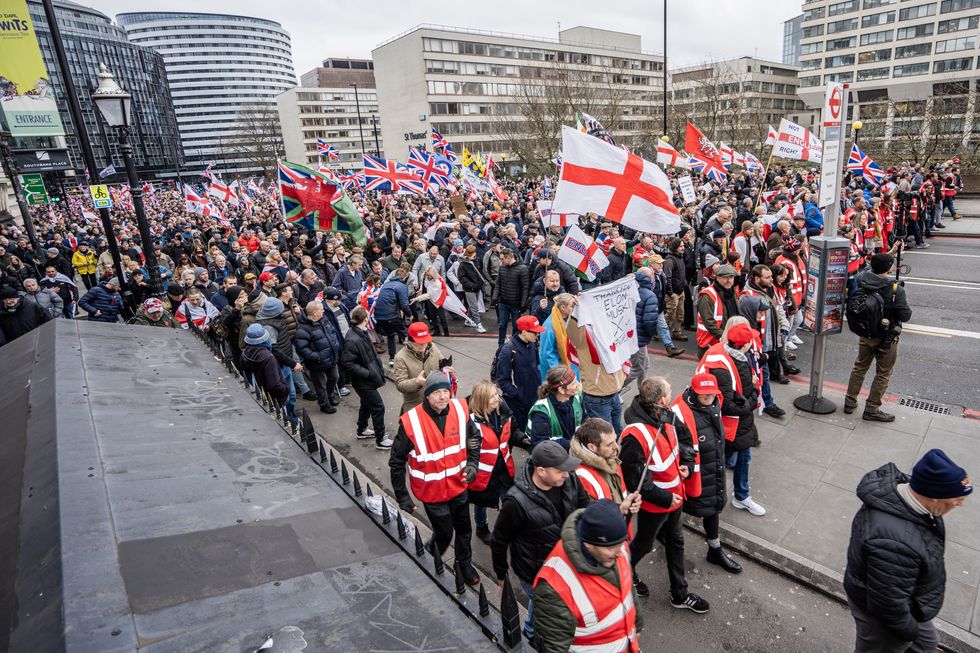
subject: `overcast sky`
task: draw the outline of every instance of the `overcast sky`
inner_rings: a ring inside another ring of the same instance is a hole
[[[369,57],[374,46],[422,22],[551,38],[557,38],[558,27],[567,28],[581,25],[640,34],[644,51],[662,52],[663,0],[425,0],[362,0],[358,3],[335,0],[155,0],[75,0],[112,16],[125,11],[205,11],[255,16],[279,22],[291,34],[296,78],[328,57]],[[783,21],[801,13],[802,0],[668,0],[668,44],[669,66],[697,64],[706,60],[743,56],[756,56],[777,61],[781,60]]]

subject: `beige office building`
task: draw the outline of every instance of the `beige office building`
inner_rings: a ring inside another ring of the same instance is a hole
[[[848,120],[861,119],[860,142],[868,153],[889,163],[902,159],[925,161],[943,160],[976,141],[977,92],[980,63],[979,47],[980,0],[848,0],[844,1],[814,0],[804,3],[800,55],[800,96],[810,108],[820,109],[828,80],[850,84],[852,104]]]
[[[356,99],[354,88],[346,85],[332,88],[297,87],[284,92],[276,97],[286,159],[293,162],[316,167],[321,161],[334,169],[359,170],[363,167],[362,150],[368,154],[384,153],[376,89],[357,86]],[[317,139],[322,139],[338,150],[339,159],[330,160],[318,153]]]
[[[783,117],[808,127],[812,125],[814,115],[797,96],[799,67],[750,57],[743,57],[670,70],[670,115],[668,123],[671,137],[683,138],[686,121],[690,120],[717,144],[722,141],[738,149],[747,148],[760,157],[768,131],[768,125],[777,126]]]
[[[440,26],[420,25],[379,45],[372,51],[387,156],[404,161],[410,145],[431,147],[431,127],[435,127],[459,154],[464,146],[474,151],[494,154],[499,162],[514,153],[508,153],[500,121],[523,119],[515,98],[534,84],[547,85],[557,69],[571,72],[580,80],[587,76],[590,82],[617,98],[619,120],[608,126],[615,137],[631,144],[659,133],[663,106],[663,57],[641,50],[641,36],[578,26],[560,31],[558,40]]]

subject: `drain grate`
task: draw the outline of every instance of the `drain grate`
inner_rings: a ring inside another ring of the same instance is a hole
[[[909,398],[900,398],[899,405],[918,410],[944,415],[949,415],[951,412],[950,406],[935,402],[924,400]]]

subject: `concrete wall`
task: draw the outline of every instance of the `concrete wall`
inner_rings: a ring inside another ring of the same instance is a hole
[[[407,158],[409,146],[425,146],[431,150],[430,124],[424,63],[422,55],[422,38],[428,35],[425,30],[418,30],[372,51],[375,68],[376,87],[382,119],[381,130],[387,158],[403,161]],[[427,117],[423,122],[418,119],[423,115]]]

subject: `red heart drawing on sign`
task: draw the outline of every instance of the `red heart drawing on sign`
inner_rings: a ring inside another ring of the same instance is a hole
[[[614,352],[616,351],[616,347],[615,343],[614,343],[610,345],[610,350]]]
[[[629,338],[632,338],[634,334],[634,331],[632,330],[628,330],[626,334]]]

